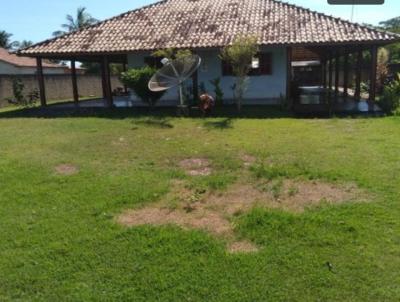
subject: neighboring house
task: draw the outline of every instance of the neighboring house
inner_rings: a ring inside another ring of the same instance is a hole
[[[36,61],[34,58],[24,57],[20,57],[15,54],[11,53],[7,50],[3,48],[0,48],[0,75],[33,75],[37,73]],[[43,73],[47,75],[62,74],[66,74],[70,73],[69,67],[47,62],[43,62]]]
[[[333,59],[339,59],[334,67],[342,69],[346,72],[350,68],[347,63],[349,54],[359,58],[357,66],[361,65],[363,51],[370,51],[373,59],[370,68],[372,78],[376,73],[377,47],[399,41],[399,35],[384,32],[312,11],[304,8],[274,0],[165,0],[117,16],[76,32],[42,42],[21,51],[19,55],[41,58],[55,58],[74,61],[94,60],[103,63],[103,92],[109,106],[114,104],[109,83],[109,62],[125,62],[130,67],[141,67],[146,63],[154,50],[162,48],[173,48],[190,49],[202,57],[202,64],[192,81],[195,95],[203,82],[211,92],[210,79],[221,78],[226,103],[233,102],[232,86],[234,82],[230,67],[219,58],[221,48],[231,44],[238,35],[255,36],[260,47],[258,68],[252,70],[248,90],[245,96],[245,104],[277,104],[282,97],[290,97],[293,74],[292,64],[296,59],[292,54],[304,49],[316,56],[321,67],[320,84],[325,87],[339,84],[333,77]],[[178,98],[176,89],[172,89],[164,97],[164,101],[176,102]],[[371,100],[375,99],[375,86],[371,85]],[[46,103],[42,94],[42,105]]]

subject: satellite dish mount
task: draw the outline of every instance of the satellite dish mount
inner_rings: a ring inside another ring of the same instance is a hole
[[[201,58],[196,55],[189,55],[172,61],[165,58],[160,61],[165,65],[150,79],[148,86],[150,90],[156,92],[168,90],[174,87],[179,87],[180,109],[183,110],[187,108],[187,105],[185,105],[185,101],[183,93],[183,84],[199,67],[201,63]]]

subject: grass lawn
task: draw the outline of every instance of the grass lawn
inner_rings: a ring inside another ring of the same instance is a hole
[[[0,301],[279,301],[400,301],[400,117],[362,119],[226,118],[158,118],[130,116],[70,117],[45,118],[13,116],[8,113],[0,116]],[[177,179],[208,191],[224,191],[232,184],[244,178],[271,177],[271,167],[280,173],[272,176],[319,180],[335,183],[355,183],[372,198],[369,202],[319,206],[300,213],[258,208],[237,215],[232,221],[237,235],[259,246],[259,252],[246,254],[231,254],[226,251],[224,240],[204,231],[183,229],[172,225],[126,227],[118,224],[114,218],[125,210],[156,203],[170,191],[172,181]],[[212,163],[213,173],[208,176],[187,176],[177,164],[181,159],[205,157]],[[54,168],[63,164],[72,165],[80,171],[72,175],[58,175]],[[244,169],[240,157],[244,153],[256,158],[253,169]]]

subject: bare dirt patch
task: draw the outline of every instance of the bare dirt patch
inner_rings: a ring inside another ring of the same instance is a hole
[[[221,217],[218,213],[202,209],[198,209],[188,212],[182,209],[178,209],[174,210],[161,207],[146,208],[135,210],[130,210],[119,216],[117,220],[121,224],[130,226],[141,225],[162,225],[175,224],[187,229],[193,228],[200,229],[219,235],[231,233],[231,226],[229,222]]]
[[[120,137],[116,140],[112,141],[112,144],[116,146],[126,146],[128,145],[126,139],[124,137]]]
[[[268,202],[265,204],[269,207],[277,208],[293,212],[302,212],[307,208],[319,205],[320,204],[339,204],[344,202],[348,202],[366,198],[365,193],[363,192],[354,185],[339,185],[318,181],[297,181],[288,179],[286,180],[277,180],[259,186],[259,189],[270,197]]]
[[[79,168],[77,166],[69,164],[63,164],[55,167],[55,172],[60,175],[70,176],[73,175],[77,174],[79,172]]]
[[[185,170],[186,174],[190,175],[191,176],[207,176],[211,174],[212,172],[211,163],[208,159],[204,158],[188,158],[190,159],[185,159],[180,162],[179,165],[181,168]]]
[[[227,246],[227,249],[230,254],[231,253],[235,254],[238,253],[252,253],[257,252],[260,250],[259,249],[256,245],[249,241],[235,241],[231,243]]]
[[[234,228],[231,221],[235,216],[245,213],[255,206],[280,209],[292,212],[302,212],[307,208],[323,203],[335,204],[355,200],[360,197],[361,190],[354,186],[341,186],[318,181],[298,181],[285,179],[252,185],[239,183],[232,185],[224,192],[200,192],[186,187],[184,181],[174,182],[172,191],[160,202],[144,208],[126,211],[117,218],[118,223],[128,226],[144,225],[148,224],[155,225],[175,224],[187,229],[201,229],[228,240],[227,251],[234,253],[256,252],[259,248],[248,241],[239,241],[235,239]]]
[[[241,157],[242,162],[243,160],[243,164],[245,167],[249,167],[256,162],[257,158],[251,155],[247,154],[243,154]]]

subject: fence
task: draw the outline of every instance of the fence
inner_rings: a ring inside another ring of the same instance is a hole
[[[63,75],[45,75],[45,81],[46,95],[48,100],[67,100],[73,98],[71,75]],[[24,85],[24,94],[28,94],[38,88],[38,81],[36,75],[0,75],[0,106],[3,106],[7,104],[7,99],[13,99],[13,80],[16,78],[20,79]],[[102,95],[102,81],[100,76],[96,75],[77,75],[78,89],[79,95],[85,97],[98,97]],[[117,76],[111,76],[112,89],[123,86]]]

